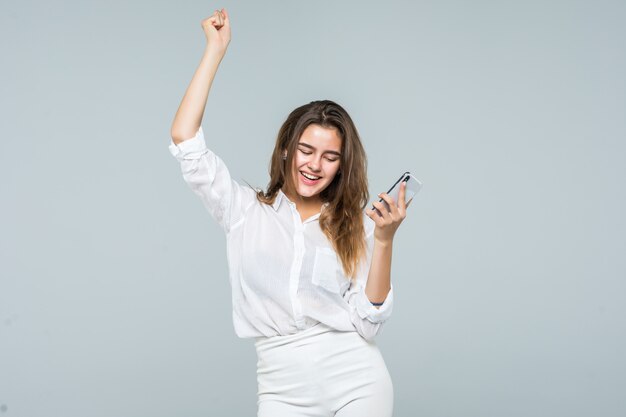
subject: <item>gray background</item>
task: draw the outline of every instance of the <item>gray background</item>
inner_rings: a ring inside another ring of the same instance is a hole
[[[2,151],[0,155],[0,415],[85,417],[256,415],[256,357],[252,340],[237,339],[233,330],[223,234],[182,180],[178,163],[168,152],[170,124],[202,54],[206,40],[199,23],[217,7],[227,7],[232,17],[232,41],[212,87],[203,121],[208,143],[227,163],[234,177],[265,187],[269,159],[279,126],[293,108],[316,99],[332,99],[343,105],[354,118],[368,153],[371,194],[383,191],[406,168],[425,183],[395,238],[392,272],[397,306],[377,340],[395,384],[395,416],[459,417],[518,416],[626,416],[626,244],[625,237],[626,121],[626,4],[622,1],[425,2],[229,1],[221,2],[119,1],[22,1],[3,4],[0,16]]]

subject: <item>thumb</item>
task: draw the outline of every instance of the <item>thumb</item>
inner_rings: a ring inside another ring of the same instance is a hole
[[[221,11],[224,16],[224,26],[230,27],[229,15],[225,8],[222,8]]]

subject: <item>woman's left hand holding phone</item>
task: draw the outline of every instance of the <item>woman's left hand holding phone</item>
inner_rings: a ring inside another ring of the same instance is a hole
[[[398,205],[393,198],[386,193],[382,193],[378,195],[389,205],[390,212],[382,202],[376,201],[371,204],[376,208],[366,210],[366,213],[376,224],[374,235],[375,240],[382,244],[391,244],[396,231],[406,216],[406,209],[411,201],[407,204],[405,201],[406,182],[402,182],[398,196]]]

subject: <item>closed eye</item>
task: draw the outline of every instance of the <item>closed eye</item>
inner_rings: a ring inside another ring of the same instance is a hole
[[[326,157],[325,159],[329,161],[330,162],[334,162],[338,160],[340,158],[330,158]],[[312,153],[313,152],[308,152],[302,149],[299,149],[299,151],[306,155],[311,155]]]

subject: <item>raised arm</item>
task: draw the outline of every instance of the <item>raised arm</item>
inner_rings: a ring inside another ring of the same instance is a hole
[[[187,139],[193,138],[201,124],[210,88],[220,63],[224,56],[231,38],[230,22],[227,10],[223,9],[221,11],[217,10],[209,18],[202,20],[201,24],[207,39],[207,44],[200,63],[185,94],[173,120],[170,133],[173,143],[177,145]]]
[[[230,41],[230,25],[227,11],[223,9],[201,22],[208,41],[202,60],[188,88],[177,112],[171,128],[172,141],[169,145],[170,152],[179,161],[183,177],[194,193],[198,195],[211,215],[227,233],[243,220],[245,211],[255,200],[256,191],[249,187],[243,187],[231,177],[229,170],[222,159],[206,146],[203,130],[201,126],[202,118],[209,90],[220,62]]]

